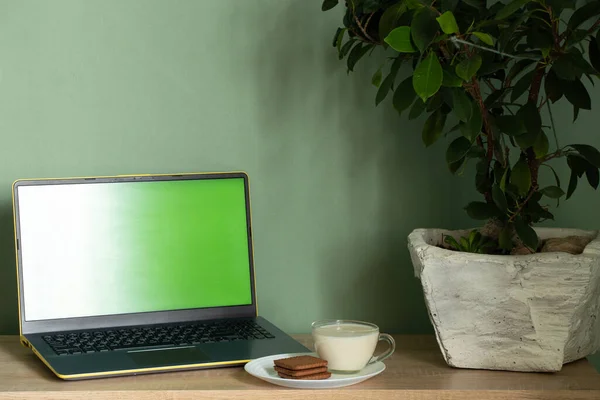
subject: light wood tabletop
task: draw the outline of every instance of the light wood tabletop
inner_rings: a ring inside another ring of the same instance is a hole
[[[504,372],[454,369],[445,364],[433,336],[415,336],[395,335],[397,346],[395,354],[385,362],[387,369],[380,375],[357,385],[339,389],[321,390],[297,390],[278,387],[252,377],[240,367],[89,380],[64,382],[55,377],[30,350],[21,346],[16,336],[0,336],[0,399],[42,399],[46,400],[71,399],[135,400],[258,399],[371,399],[444,399],[459,400],[478,399],[600,399],[600,376],[587,360],[581,360],[564,366],[561,372],[552,374]],[[310,347],[311,341],[309,335],[295,335],[298,340]]]

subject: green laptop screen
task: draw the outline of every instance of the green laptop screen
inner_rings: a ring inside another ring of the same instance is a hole
[[[24,307],[25,319],[29,321],[223,306],[248,305],[252,303],[244,178],[209,179],[17,186]]]

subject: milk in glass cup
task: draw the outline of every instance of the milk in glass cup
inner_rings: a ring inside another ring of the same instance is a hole
[[[385,359],[392,355],[395,349],[395,340],[389,335],[380,333],[377,325],[366,322],[347,320],[323,320],[312,323],[312,333],[315,349],[321,359],[328,360],[328,368],[333,371],[348,372],[354,372],[362,370],[365,366]],[[375,347],[380,340],[386,341],[390,346],[382,355],[374,356]]]

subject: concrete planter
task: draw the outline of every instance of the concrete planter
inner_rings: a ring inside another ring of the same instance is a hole
[[[435,246],[442,242],[442,235],[451,235],[457,238],[467,232],[432,229],[417,229],[408,236],[409,248],[416,276],[421,279],[426,303],[441,351],[448,365],[461,368],[551,372],[561,370],[563,364],[585,357],[600,348],[600,238],[597,231],[585,231],[565,229],[537,228],[537,232],[541,239],[574,235],[594,237],[580,256],[563,253],[543,253],[521,256],[483,255],[450,251]]]

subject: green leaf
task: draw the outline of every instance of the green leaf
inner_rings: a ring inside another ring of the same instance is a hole
[[[436,18],[441,28],[444,33],[449,34],[459,33],[459,28],[456,21],[455,17],[451,11],[447,11],[443,13],[443,14]]]
[[[525,126],[522,120],[512,115],[505,115],[501,116],[497,116],[495,119],[496,124],[502,133],[512,136],[517,136],[522,134],[526,132]]]
[[[481,159],[476,165],[476,177],[475,181],[476,185],[476,190],[481,193],[484,194],[491,189],[491,182],[487,160]]]
[[[535,154],[537,159],[540,159],[544,157],[548,154],[549,147],[549,143],[547,135],[542,131],[537,136],[537,138],[533,145],[534,152]]]
[[[449,164],[448,165],[450,172],[454,175],[455,175],[463,165],[466,160],[466,157],[465,157],[456,162]]]
[[[496,15],[495,18],[497,20],[501,20],[506,18],[513,14],[520,9],[525,5],[531,1],[532,0],[514,0],[508,4],[501,9],[500,10]]]
[[[413,79],[413,87],[418,96],[425,102],[430,97],[437,93],[441,86],[443,78],[443,71],[438,59],[434,52],[431,52],[428,57],[419,64],[414,72]]]
[[[512,235],[512,231],[509,226],[505,226],[501,231],[499,235],[499,246],[502,250],[509,251],[513,248]]]
[[[424,125],[422,133],[422,138],[425,145],[427,148],[433,144],[441,137],[447,116],[440,108],[430,115]]]
[[[394,72],[390,72],[383,82],[379,88],[379,89],[376,96],[376,106],[380,104],[387,96],[393,85],[394,79],[395,81],[395,76]]]
[[[499,186],[499,185],[494,184],[492,188],[492,197],[494,202],[500,211],[505,214],[508,210],[508,205],[505,193],[503,191]]]
[[[494,38],[490,35],[486,33],[480,32],[472,32],[472,34],[476,36],[480,41],[490,46],[494,46]]]
[[[593,166],[587,159],[579,155],[569,154],[567,157],[567,161],[569,168],[577,174],[578,178],[581,178],[585,172],[589,167]]]
[[[412,80],[412,76],[410,76],[400,83],[396,89],[394,94],[393,101],[394,108],[401,114],[405,110],[409,108],[414,101],[416,94],[413,87]]]
[[[419,0],[404,0],[408,7],[408,8],[412,10],[417,9],[424,7],[423,3]]]
[[[469,234],[468,241],[470,247],[472,248],[476,241],[479,242],[478,233],[476,230],[472,230]]]
[[[466,94],[464,89],[460,88],[454,88],[452,91],[452,97],[453,109],[456,115],[461,121],[466,122],[471,119],[473,109],[471,100],[469,98]]]
[[[553,70],[550,70],[545,78],[544,86],[546,95],[551,102],[554,103],[560,99],[563,95],[562,86],[559,79]]]
[[[384,41],[387,43],[395,50],[402,53],[410,53],[418,51],[413,45],[411,41],[411,28],[407,26],[402,26],[392,30],[389,34]]]
[[[426,111],[428,112],[432,112],[436,110],[441,107],[444,103],[442,94],[439,92],[432,97],[427,100],[426,105]],[[450,111],[444,113],[446,113],[446,114]]]
[[[573,106],[573,115],[574,113],[573,124],[577,119],[579,115],[580,111],[580,110],[577,106]]]
[[[530,13],[528,12],[518,14],[518,16],[509,26],[502,29],[498,39],[499,49],[502,51],[507,51],[512,52],[515,45],[524,35],[523,31],[520,30],[525,20],[529,17]],[[508,47],[510,43],[511,47]]]
[[[455,70],[457,75],[465,81],[470,81],[471,79],[477,72],[480,68],[482,64],[482,59],[480,55],[476,54],[462,61],[457,65]]]
[[[334,36],[332,46],[337,48],[339,53],[340,50],[344,35],[347,29],[345,28],[337,28],[336,32]]]
[[[353,48],[348,57],[347,63],[348,71],[353,71],[356,64],[374,45],[368,45],[364,46],[360,43]]]
[[[510,168],[506,168],[500,180],[499,185],[502,190],[502,191],[506,191],[506,181],[508,177],[510,172]]]
[[[375,87],[379,87],[381,83],[382,79],[382,70],[383,69],[379,68],[372,77],[371,82]]]
[[[490,62],[489,59],[487,61],[484,57],[484,61],[480,69],[477,74],[481,77],[488,76],[491,78],[500,79],[500,74],[503,80],[506,71],[503,71],[506,67],[506,62],[500,62],[502,63],[494,62]],[[501,73],[495,74],[499,71],[502,71]]]
[[[574,149],[591,164],[596,167],[600,169],[600,152],[594,147],[589,145],[581,144],[572,144],[568,146]]]
[[[595,190],[599,188],[598,187],[600,182],[600,175],[598,169],[594,167],[589,167],[591,168],[586,169],[586,175],[588,182],[592,188],[593,187]]]
[[[462,1],[472,7],[476,8],[477,10],[481,11],[485,9],[486,1],[484,0],[464,0]]]
[[[466,138],[461,136],[452,141],[449,146],[446,153],[446,160],[448,164],[456,162],[465,157],[467,153],[471,147],[471,142]]]
[[[499,216],[501,214],[497,207],[493,204],[482,202],[471,202],[464,208],[469,216],[470,217],[477,220],[486,220],[495,217]]]
[[[557,199],[565,195],[565,193],[560,187],[556,186],[547,186],[540,191],[542,194],[548,197],[553,199]]]
[[[515,185],[520,195],[523,196],[527,194],[531,186],[531,173],[527,163],[524,159],[520,159],[515,165],[512,170],[510,182]]]
[[[511,93],[511,102],[515,102],[531,87],[534,71],[530,71],[517,81]]]
[[[417,118],[425,111],[426,107],[426,103],[425,103],[419,99],[417,99],[413,104],[410,111],[409,112],[409,120],[412,120]]]
[[[592,38],[589,44],[589,52],[588,54],[592,65],[600,74],[600,45],[596,38]],[[600,35],[600,30],[599,32],[599,37]]]
[[[532,132],[534,133],[527,132],[521,135],[513,137],[518,146],[523,150],[525,150],[533,146],[537,139],[539,134],[542,132],[540,131],[536,132]]]
[[[352,4],[353,7],[361,7],[363,12],[367,14],[373,13],[379,10],[382,6],[382,1],[380,0],[350,0]]]
[[[444,236],[444,242],[450,247],[456,250],[458,250],[460,249],[460,245],[459,244],[454,237],[447,235],[449,236]]]
[[[559,177],[555,170],[552,166],[546,164],[551,170],[555,178],[556,184],[556,186],[561,187],[561,182]]]
[[[515,62],[509,71],[507,77],[507,81],[511,81],[515,79],[517,77],[530,66],[534,65],[534,61],[533,60],[525,59],[526,60],[521,60],[517,62]]]
[[[459,0],[441,0],[441,5],[442,11],[454,11],[457,6],[459,2]]]
[[[379,38],[385,38],[389,35],[392,30],[396,28],[400,25],[400,21],[402,17],[406,12],[408,8],[405,2],[398,2],[385,10],[381,17],[379,24]]]
[[[483,121],[482,115],[480,110],[478,106],[475,102],[471,102],[472,110],[471,117],[468,122],[460,124],[461,133],[468,139],[473,142],[482,131]]]
[[[573,81],[562,81],[561,86],[565,96],[570,103],[574,106],[580,109],[591,110],[591,99],[589,94],[587,90],[579,78]]]
[[[565,80],[572,81],[581,77],[583,71],[575,63],[574,57],[577,57],[569,53],[567,53],[558,57],[552,66],[551,70],[555,72],[558,78]]]
[[[462,87],[462,84],[463,80],[456,76],[456,75],[453,70],[449,69],[449,67],[445,66],[443,68],[443,77],[442,86],[449,87]]]
[[[356,40],[354,39],[350,39],[342,46],[338,54],[339,60],[342,60],[350,51],[350,50],[352,47],[356,42]]]
[[[491,109],[498,105],[502,102],[508,90],[507,88],[501,88],[503,89],[496,90],[493,92],[485,99],[484,104],[488,109]]]
[[[536,252],[539,244],[539,239],[534,229],[526,223],[524,222],[522,218],[518,218],[515,222],[515,229],[517,233],[523,244],[533,251]]]
[[[570,19],[567,27],[568,31],[572,32],[588,20],[600,14],[600,2],[596,1],[593,1],[575,10]]]
[[[339,0],[324,0],[322,4],[322,11],[327,11],[333,8],[338,4]]]
[[[576,45],[586,38],[589,34],[587,30],[581,29],[577,29],[571,33],[568,37],[566,43],[566,47],[568,48],[572,47]]]
[[[541,130],[542,125],[542,121],[541,116],[537,107],[534,102],[529,102],[517,112],[517,116],[522,119],[526,129],[529,133],[537,135]]]
[[[439,26],[436,20],[436,13],[428,7],[422,7],[414,15],[411,25],[411,34],[413,41],[419,50],[423,53],[424,51],[434,39],[438,31]]]
[[[576,6],[576,0],[546,0],[546,5],[553,8],[552,9],[555,15],[560,15],[564,9],[574,9]]]
[[[578,178],[577,174],[573,169],[571,172],[570,178],[566,199],[568,200],[573,194],[577,187],[578,182]]]
[[[541,49],[552,48],[554,44],[552,33],[549,28],[544,27],[544,28],[533,26],[529,31],[527,37],[527,44],[533,49]]]

